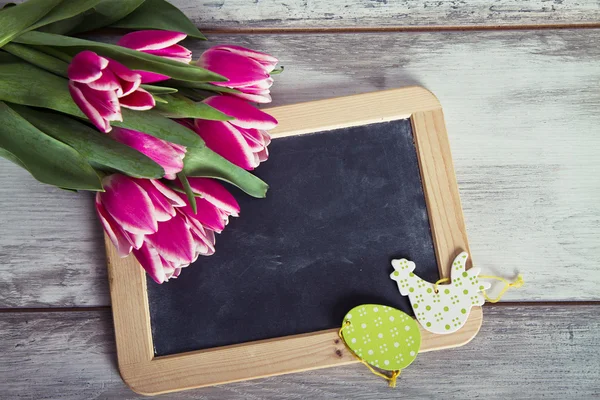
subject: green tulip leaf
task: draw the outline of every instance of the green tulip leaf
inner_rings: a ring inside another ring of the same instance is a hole
[[[185,81],[200,82],[227,81],[227,79],[217,74],[197,66],[188,64],[133,50],[120,46],[71,37],[42,32],[32,31],[19,36],[14,41],[22,44],[61,47],[73,55],[84,50],[91,50],[103,56],[114,59],[128,66],[129,68],[155,72],[166,75],[178,80]]]
[[[208,91],[222,93],[241,93],[239,90],[227,87],[218,86],[213,84],[200,82],[180,81],[172,81],[174,80],[168,82],[173,86],[185,88],[195,89]]]
[[[126,17],[133,12],[143,4],[145,0],[100,0],[93,8],[93,12],[84,15],[82,22],[69,32],[72,33],[79,33],[86,32],[105,27],[110,25]]]
[[[168,87],[158,86],[146,84],[142,84],[141,87],[152,94],[162,95],[166,94],[170,94],[177,93],[178,89]]]
[[[20,160],[13,154],[6,150],[2,148],[0,148],[0,157],[4,158],[23,168],[23,169],[27,169],[27,168],[24,163]]]
[[[0,53],[0,100],[18,104],[51,109],[77,117],[87,119],[71,98],[68,88],[68,81],[62,78],[20,60],[11,55],[4,53]],[[203,142],[195,132],[163,116],[158,112],[153,110],[143,111],[135,111],[122,108],[123,122],[113,122],[112,125],[135,130],[146,133],[164,140],[187,146],[203,146]]]
[[[81,24],[84,19],[84,13],[78,15],[55,22],[41,27],[36,30],[47,33],[60,34],[66,34],[72,31],[76,27]]]
[[[2,49],[23,60],[60,76],[66,77],[67,75],[68,63],[34,48],[14,43],[7,43]]]
[[[71,147],[47,135],[28,122],[3,102],[0,102],[0,148],[5,150],[2,155],[12,154],[11,162],[17,160],[38,180],[44,183],[69,189],[98,191],[103,190],[100,178],[95,171],[78,152]]]
[[[206,177],[218,179],[227,182],[236,186],[251,196],[258,198],[264,198],[268,189],[268,185],[263,181],[249,172],[231,163],[216,153],[206,147],[201,148],[189,148],[184,159],[184,166],[183,173],[188,177]]]
[[[167,104],[157,104],[155,109],[163,115],[170,118],[196,118],[208,120],[225,121],[235,119],[226,114],[202,102],[194,102],[182,96],[165,95],[161,97],[166,100]]]
[[[164,169],[148,157],[134,149],[118,142],[107,135],[96,130],[78,121],[63,115],[50,112],[35,110],[28,107],[11,104],[9,106],[38,129],[72,147],[89,162],[100,169],[116,170],[132,177],[154,179],[164,177]]]
[[[192,37],[205,40],[205,38],[195,25],[176,7],[164,0],[147,0],[140,7],[123,19],[111,25],[113,27],[129,29],[154,29],[175,31],[185,33]]]
[[[66,0],[68,1],[63,1],[43,17],[34,24],[27,28],[25,31],[31,31],[50,24],[76,17],[98,5],[103,0]]]
[[[20,4],[0,10],[0,47],[3,46],[46,15],[63,0],[30,0]]]
[[[136,111],[122,108],[123,122],[113,122],[111,125],[130,129],[140,131],[164,140],[186,146],[195,147],[203,147],[204,143],[198,135],[193,131],[168,118],[164,117],[158,112],[154,110],[142,111]]]

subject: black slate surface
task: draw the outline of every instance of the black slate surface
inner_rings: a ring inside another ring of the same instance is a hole
[[[415,149],[409,119],[273,140],[270,148],[271,158],[255,172],[271,186],[267,198],[259,200],[234,192],[241,206],[241,217],[232,219],[223,233],[217,236],[216,255],[203,257],[183,271],[179,278],[159,286],[148,278],[148,289],[152,329],[156,355],[164,355],[338,327],[347,311],[359,304],[368,303],[386,304],[412,314],[408,299],[400,295],[395,282],[390,279],[391,259],[405,257],[417,263],[416,273],[428,281],[436,281],[439,277]]]

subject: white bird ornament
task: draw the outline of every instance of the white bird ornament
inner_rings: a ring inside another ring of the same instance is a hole
[[[449,284],[437,286],[433,283],[427,282],[414,274],[415,263],[405,259],[393,260],[391,263],[395,271],[390,274],[391,279],[396,281],[401,294],[409,297],[415,316],[424,329],[433,333],[440,334],[452,333],[460,329],[465,323],[473,306],[480,306],[484,304],[485,298],[481,292],[489,288],[491,283],[479,281],[478,276],[480,272],[480,268],[473,268],[466,270],[465,266],[468,256],[467,252],[463,252],[455,258],[451,268],[451,280]]]

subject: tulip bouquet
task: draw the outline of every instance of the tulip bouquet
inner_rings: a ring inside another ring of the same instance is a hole
[[[223,230],[230,216],[238,216],[240,209],[235,199],[219,181],[224,181],[255,197],[264,197],[269,186],[249,172],[268,158],[269,130],[278,124],[274,118],[250,104],[271,102],[269,91],[277,62],[274,57],[238,46],[219,46],[208,49],[193,63],[191,52],[179,43],[187,37],[205,39],[196,27],[176,8],[165,0],[29,0],[18,5],[10,4],[0,10],[0,155],[29,171],[38,181],[69,190],[96,191],[96,210],[104,230],[122,257],[133,253],[147,273],[159,284],[174,278],[201,255],[212,255],[215,250],[215,234]],[[103,27],[137,30],[123,35],[115,45],[81,38],[81,34]]]

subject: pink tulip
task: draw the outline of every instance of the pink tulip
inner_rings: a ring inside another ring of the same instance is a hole
[[[150,54],[185,63],[190,63],[192,58],[192,52],[186,48],[176,43],[185,39],[188,36],[184,33],[172,31],[156,30],[140,30],[124,35],[117,43],[117,45]]]
[[[189,178],[190,185],[195,193],[203,197],[197,198],[197,213],[193,212],[184,195],[175,192],[156,180],[137,179],[118,174],[113,174],[102,179],[105,191],[96,195],[96,209],[104,229],[122,258],[133,252],[139,263],[156,283],[162,283],[178,276],[183,268],[195,261],[201,255],[212,255],[215,250],[215,232],[221,232],[227,223],[229,216],[237,216],[239,212],[239,205],[228,191],[216,181],[205,178]]]
[[[176,174],[183,170],[183,162],[186,152],[186,147],[160,139],[144,133],[133,130],[121,128],[115,128],[108,134],[113,138],[119,142],[135,149],[147,156],[158,164],[164,169],[165,173],[164,178],[172,180],[176,178]]]
[[[130,33],[123,36],[117,43],[120,46],[169,59],[189,64],[192,59],[192,52],[186,48],[177,44],[188,36],[183,33],[173,31],[151,30],[143,30]],[[165,75],[147,71],[137,71],[142,77],[142,83],[152,83],[161,81],[171,78]]]
[[[141,75],[114,60],[102,57],[91,51],[86,50],[77,54],[72,60],[68,68],[69,88],[71,95],[78,106],[96,127],[103,132],[111,131],[110,121],[122,121],[121,106],[136,110],[148,110],[155,106],[155,101],[151,94],[139,87],[141,83]]]
[[[270,55],[238,46],[227,45],[213,47],[204,52],[201,56],[197,64],[202,67],[223,76],[227,78],[228,82],[211,82],[215,85],[229,87],[239,90],[242,93],[233,93],[229,95],[258,103],[267,103],[271,102],[270,89],[274,80],[270,77],[270,73],[275,67],[278,60]]]
[[[271,141],[270,136],[266,130],[274,128],[277,124],[276,119],[264,112],[259,110],[242,100],[226,96],[212,96],[203,102],[236,119],[229,121],[212,121],[199,119],[195,119],[195,130],[202,138],[210,149],[242,168],[249,170],[256,168],[260,163],[268,159],[268,151],[267,147]]]

